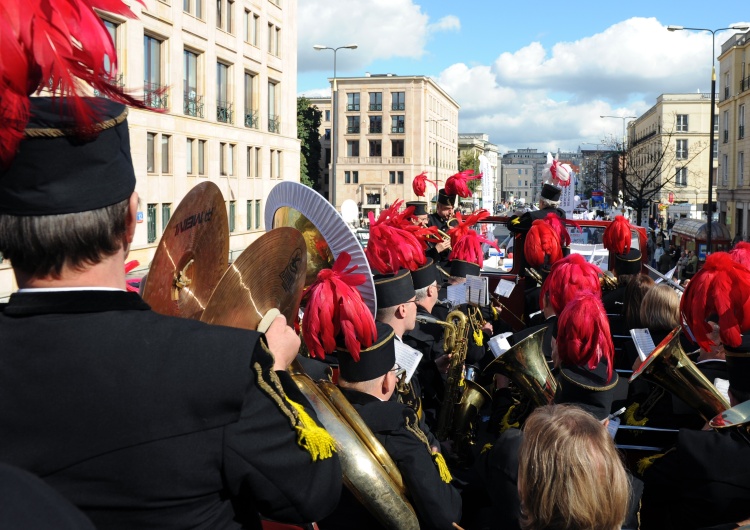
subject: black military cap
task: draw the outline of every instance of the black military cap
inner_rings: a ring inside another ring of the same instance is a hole
[[[625,254],[616,254],[614,268],[618,275],[626,275],[639,274],[641,271],[641,253],[638,249],[630,247],[632,248]]]
[[[0,173],[0,213],[23,216],[68,214],[99,209],[125,200],[134,192],[136,180],[131,158],[126,106],[103,98],[83,98],[97,116],[94,124],[83,131],[76,123],[70,102],[61,98],[33,97],[31,101],[31,115],[17,153],[10,165]]]
[[[452,195],[446,194],[445,190],[446,189],[442,188],[438,190],[437,203],[447,206],[455,207],[456,194]]]
[[[610,414],[614,397],[615,388],[618,382],[618,374],[613,371],[611,380],[607,381],[607,372],[608,368],[606,362],[600,362],[596,368],[592,370],[585,366],[565,365],[561,366],[557,379],[558,384],[554,400],[555,403],[567,403],[579,406],[593,415],[599,420],[603,420]]]
[[[377,304],[378,309],[392,307],[406,302],[415,296],[415,290],[411,274],[408,269],[401,269],[395,274],[378,274],[373,277],[375,285]]]
[[[476,276],[480,275],[480,267],[478,264],[462,260],[455,259],[450,261],[450,275],[453,277],[457,277],[464,278],[468,275]]]
[[[541,198],[550,201],[559,201],[561,196],[562,189],[547,183],[546,182],[543,186],[541,193]]]
[[[405,207],[414,206],[414,211],[412,215],[416,216],[427,215],[428,213],[427,207],[427,203],[423,201],[410,201],[405,203]]]
[[[750,333],[742,336],[742,343],[734,348],[724,343],[724,348],[726,356],[727,370],[729,379],[730,387],[743,392],[750,392]]]
[[[432,259],[428,258],[425,265],[411,272],[414,290],[418,290],[427,287],[437,281],[438,281],[438,271]]]
[[[359,382],[372,380],[385,374],[395,366],[394,330],[388,325],[376,320],[377,338],[370,347],[361,349],[359,361],[355,361],[348,352],[343,342],[337,343],[337,356],[339,360],[339,368],[341,377],[349,382]]]

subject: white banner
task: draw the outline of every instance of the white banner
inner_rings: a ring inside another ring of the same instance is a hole
[[[489,159],[483,155],[478,156],[479,162],[479,171],[483,174],[482,181],[482,202],[481,207],[486,209],[494,213],[494,185],[491,165]]]
[[[571,172],[571,185],[561,188],[562,190],[559,207],[566,212],[566,216],[569,218],[573,218],[573,211],[576,206],[575,201],[575,191],[576,175]]]

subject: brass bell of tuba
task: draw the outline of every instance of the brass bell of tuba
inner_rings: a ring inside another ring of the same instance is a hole
[[[554,398],[557,387],[557,383],[543,354],[542,346],[545,330],[544,328],[535,332],[510,348],[487,365],[483,371],[484,375],[492,376],[497,373],[502,373],[508,377],[533,401],[536,406],[541,406],[550,404]]]
[[[679,341],[681,330],[677,327],[669,333],[665,339],[655,348],[628,381],[632,382],[640,376],[677,396],[694,409],[708,422],[729,408],[729,404],[720,392],[716,388],[700,371],[683,350]]]

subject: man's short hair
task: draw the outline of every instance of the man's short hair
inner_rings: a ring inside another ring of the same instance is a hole
[[[428,290],[429,288],[437,285],[436,281],[431,284],[422,288],[418,289],[415,290],[416,302],[418,303],[428,297]]]
[[[539,200],[539,209],[543,209],[547,207],[557,208],[559,206],[560,202],[561,201],[552,201],[547,199],[541,198]]]
[[[396,305],[383,308],[378,308],[376,313],[375,320],[383,323],[388,324],[395,316],[395,312],[398,306],[399,305]]]
[[[105,258],[114,254],[122,248],[126,227],[129,203],[129,198],[125,200],[103,208],[77,213],[40,216],[19,216],[0,213],[0,253],[11,262],[14,269],[33,276],[40,277],[50,276],[59,277],[64,266],[80,269],[88,265],[95,265]]]

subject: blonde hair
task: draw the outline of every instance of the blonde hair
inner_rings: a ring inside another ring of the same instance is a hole
[[[618,530],[626,517],[630,494],[628,478],[613,441],[606,428],[590,414],[573,405],[551,405],[536,409],[526,421],[519,453],[518,488],[522,507],[521,526],[524,530]]]
[[[641,322],[649,328],[653,330],[670,331],[680,325],[680,303],[678,295],[670,286],[663,284],[657,284],[646,293],[642,301],[640,314]]]

